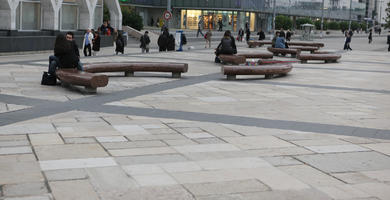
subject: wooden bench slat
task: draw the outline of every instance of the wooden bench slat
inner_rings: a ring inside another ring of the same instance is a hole
[[[305,63],[309,60],[322,60],[326,62],[324,63],[331,62],[337,62],[341,57],[341,55],[339,54],[301,54],[297,57],[300,61],[301,59],[301,63]]]
[[[255,58],[264,59],[273,58],[273,54],[269,53],[239,53],[241,54],[237,54],[237,56],[242,56],[246,58],[246,59],[251,58]]]
[[[242,64],[244,64],[246,62],[246,58],[244,56],[232,55],[221,54],[220,56],[219,54],[219,59],[220,59],[222,63],[233,64],[237,65]]]
[[[279,54],[291,54],[291,57],[296,57],[296,55],[299,55],[301,51],[300,49],[296,49],[282,48],[278,48],[268,47],[267,50],[271,52],[275,55],[277,56]]]
[[[243,65],[235,66],[222,66],[221,70],[223,74],[228,76],[228,79],[235,79],[236,74],[237,75],[266,75],[266,78],[269,78],[276,74],[283,75],[287,74],[291,71],[293,67],[291,63],[287,63],[283,64],[264,65],[256,66],[247,66]]]
[[[87,88],[96,90],[97,87],[105,87],[108,83],[108,78],[106,75],[96,74],[80,71],[76,69],[60,69],[56,71],[56,75],[58,79],[60,79],[62,83],[67,83],[73,85],[85,86]]]
[[[106,72],[134,72],[138,71],[153,72],[171,72],[184,73],[188,71],[188,64],[186,63],[169,63],[147,62],[122,62],[120,63],[99,63],[89,64],[84,66],[84,71],[93,73]]]

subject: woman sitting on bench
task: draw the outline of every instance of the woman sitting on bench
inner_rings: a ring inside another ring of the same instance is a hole
[[[228,29],[226,32],[225,30],[224,36],[222,39],[215,52],[216,56],[215,62],[218,63],[219,61],[218,55],[223,54],[230,55],[237,54],[237,49],[234,38],[231,35],[231,33]]]
[[[64,35],[60,34],[56,38],[54,50],[54,56],[50,56],[49,59],[49,67],[48,71],[50,75],[55,75],[55,71],[59,68],[76,68],[81,71],[82,71],[82,66],[78,56],[77,55],[75,49],[75,43],[72,41],[66,39]]]

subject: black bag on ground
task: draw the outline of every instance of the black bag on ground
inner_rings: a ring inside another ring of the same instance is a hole
[[[42,76],[41,85],[55,85],[57,84],[57,80],[55,75],[52,75],[47,72],[44,72]]]

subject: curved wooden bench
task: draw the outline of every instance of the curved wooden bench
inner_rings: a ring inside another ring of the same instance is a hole
[[[285,75],[291,71],[292,69],[292,64],[288,63],[286,64],[279,64],[260,66],[247,66],[243,65],[235,66],[222,66],[221,70],[224,75],[227,75],[227,79],[230,80],[234,80],[236,79],[236,75],[265,75],[265,78],[271,78],[275,75]]]
[[[319,50],[310,53],[315,54],[333,54],[336,52],[326,51],[318,51]]]
[[[108,83],[108,78],[106,75],[102,75],[90,73],[82,71],[78,71],[77,69],[58,69],[60,70],[56,70],[56,74],[57,78],[62,81],[60,82],[63,84],[69,84],[73,85],[84,86],[86,90],[87,91],[96,93],[97,86],[98,87],[105,87]]]
[[[310,51],[312,54],[315,50],[316,51],[320,48],[318,47],[304,46],[296,46],[292,47],[288,47],[291,49],[300,49],[302,51]]]
[[[291,54],[291,57],[295,58],[295,57],[301,53],[300,49],[296,49],[282,48],[278,48],[268,47],[267,50],[273,53],[274,56],[278,56],[280,54]]]
[[[301,63],[307,63],[308,60],[321,60],[325,61],[325,63],[333,62],[337,62],[341,57],[341,55],[337,54],[301,54],[297,57],[300,61],[301,59]]]
[[[188,63],[171,63],[149,62],[119,62],[117,63],[100,63],[88,64],[83,67],[84,71],[93,73],[110,72],[124,72],[126,76],[134,76],[134,72],[142,71],[143,72],[171,72],[173,78],[180,78],[182,73],[188,72]]]
[[[269,53],[240,53],[242,54],[237,54],[237,56],[242,56],[246,58],[246,59],[251,58],[255,58],[264,59],[273,58],[273,54]]]
[[[242,64],[246,62],[246,58],[244,56],[232,55],[221,54],[220,56],[219,54],[219,59],[220,59],[222,63],[228,64],[232,64],[237,65]]]
[[[264,45],[272,45],[272,41],[262,41],[259,40],[255,41],[248,41],[247,43],[249,47],[249,48],[253,48],[258,46],[260,47]]]
[[[307,42],[306,42],[287,42],[288,46],[305,46],[320,47],[324,47],[324,43]]]

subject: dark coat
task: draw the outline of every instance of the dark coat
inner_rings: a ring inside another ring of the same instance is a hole
[[[278,36],[285,38],[286,36],[284,31],[280,31],[280,35]]]
[[[170,51],[174,51],[175,49],[175,39],[173,35],[171,33],[168,38],[167,50]]]
[[[287,31],[286,36],[286,40],[289,41],[290,41],[292,34],[290,31]]]
[[[232,37],[223,37],[220,43],[217,48],[217,55],[222,54],[236,54],[237,52],[237,50],[234,38]]]
[[[100,36],[98,36],[94,38],[93,41],[93,46],[92,50],[96,51],[100,51],[100,40],[101,40]]]
[[[168,35],[164,34],[161,34],[159,37],[157,42],[159,47],[160,51],[165,51],[168,45]]]
[[[55,47],[54,50],[54,55],[58,58],[59,62],[58,64],[59,68],[77,68],[79,60],[79,56],[76,55],[75,47],[75,43],[72,41],[67,41],[68,43],[65,48],[59,48]]]
[[[390,46],[390,35],[388,35],[387,38],[387,44],[389,44]]]
[[[259,35],[259,40],[264,40],[265,38],[265,33],[262,31],[258,32],[257,35]]]
[[[116,50],[114,51],[119,52],[123,53],[124,51],[124,41],[123,37],[118,37],[116,41]]]
[[[148,35],[143,35],[140,39],[141,45],[140,43],[140,48],[145,48],[147,47],[145,46],[150,44],[150,39]]]

